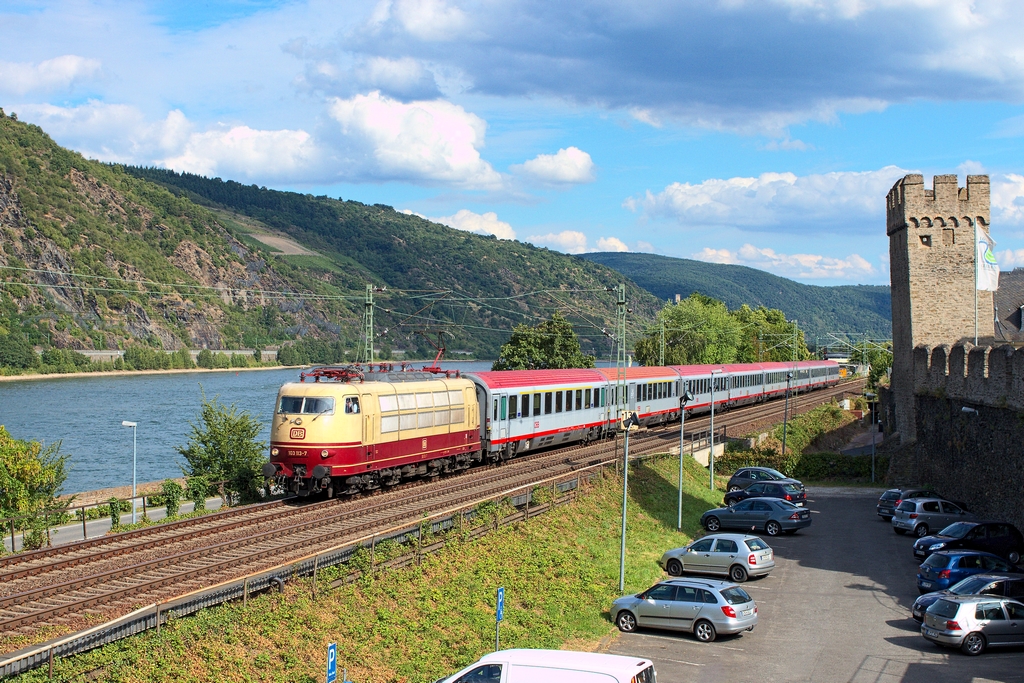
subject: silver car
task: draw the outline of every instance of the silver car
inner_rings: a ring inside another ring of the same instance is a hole
[[[731,634],[753,630],[758,620],[756,603],[741,587],[733,583],[713,580],[687,579],[674,579],[664,581],[637,595],[624,596],[613,602],[610,613],[618,628],[624,632],[634,632],[639,626],[689,631],[701,642],[711,642],[720,634]]]
[[[761,539],[755,536],[740,534],[712,534],[697,540],[687,546],[666,551],[657,563],[670,575],[679,576],[685,573],[701,573],[727,575],[735,583],[742,583],[749,577],[761,577],[769,574],[775,566],[773,549]]]
[[[964,511],[958,506],[951,502],[937,498],[918,498],[903,500],[895,510],[891,523],[894,530],[897,534],[904,534],[910,531],[920,538],[928,535],[930,532],[940,530],[955,522],[962,521],[970,521],[975,519],[974,515]]]
[[[958,647],[967,655],[979,655],[989,647],[1012,646],[1024,645],[1024,604],[1012,599],[981,595],[963,596],[950,595],[940,598],[926,610],[920,632],[926,639],[941,645]]]

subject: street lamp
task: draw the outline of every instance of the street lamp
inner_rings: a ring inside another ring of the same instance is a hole
[[[677,530],[681,532],[682,510],[683,465],[684,428],[685,422],[685,408],[688,403],[694,399],[692,394],[687,387],[685,379],[683,382],[683,392],[679,400],[681,416],[679,450],[679,472],[678,495],[678,509]]]
[[[636,412],[633,412],[623,421],[622,426],[625,431],[624,460],[623,474],[624,472],[621,530],[620,563],[620,567],[619,588],[621,594],[624,590],[624,566],[626,550],[627,498],[628,476],[628,459],[629,433],[632,426],[641,426]]]
[[[136,524],[136,478],[137,446],[137,423],[129,421],[122,421],[122,427],[129,427],[133,429],[133,466],[132,489],[132,524]]]
[[[709,459],[710,482],[709,486],[710,490],[714,491],[714,436],[715,394],[715,379],[716,373],[720,374],[724,371],[720,369],[711,371],[711,410],[710,414]]]
[[[871,408],[870,413],[870,426],[872,437],[872,469],[871,482],[875,483],[875,466],[876,458],[875,441],[876,437],[875,416],[875,399],[877,398],[876,394],[866,391],[865,396],[870,404]]]
[[[786,444],[788,420],[788,410],[790,391],[791,381],[793,377],[793,373],[788,371],[786,375],[787,383],[784,412],[784,424],[782,446],[782,451],[781,455],[785,457]]]

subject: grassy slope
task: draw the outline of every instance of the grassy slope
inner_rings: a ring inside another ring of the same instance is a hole
[[[733,309],[745,303],[754,307],[761,305],[782,310],[791,319],[797,319],[812,341],[814,336],[830,332],[867,333],[874,337],[891,337],[891,297],[888,287],[867,285],[823,287],[802,284],[745,266],[715,264],[648,254],[601,252],[581,255],[586,259],[608,266],[618,271],[661,299],[668,300],[679,294],[685,297],[696,291],[723,300]]]
[[[506,587],[506,606],[502,632],[502,647],[591,647],[613,629],[606,610],[617,595],[621,480],[608,475],[573,504],[474,541],[457,541],[419,566],[393,571],[331,591],[321,589],[318,601],[311,601],[308,581],[290,583],[283,595],[265,594],[251,600],[245,609],[238,603],[214,608],[167,625],[159,636],[152,631],[69,660],[58,661],[53,673],[62,681],[98,669],[99,679],[114,681],[322,681],[327,642],[338,642],[339,666],[347,667],[351,679],[360,683],[383,681],[434,681],[493,649],[495,589]],[[706,471],[689,459],[684,482],[684,535],[675,532],[678,460],[667,458],[632,469],[626,585],[630,593],[647,587],[664,575],[654,562],[666,548],[679,546],[699,531],[699,514],[721,502],[721,493],[707,491]],[[45,667],[18,680],[46,680]]]

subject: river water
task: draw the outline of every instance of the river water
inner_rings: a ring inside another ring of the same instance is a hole
[[[203,395],[249,412],[265,426],[259,438],[266,442],[277,392],[282,383],[299,380],[299,369],[232,372],[194,372],[152,375],[97,376],[0,382],[0,425],[4,425],[14,438],[40,441],[48,445],[60,440],[61,452],[70,454],[69,474],[62,493],[73,493],[132,484],[132,429],[120,426],[123,420],[137,422],[137,480],[141,483],[182,476],[183,459],[174,448],[186,445],[191,432],[190,423],[198,420]],[[490,370],[490,362],[443,362],[444,369],[468,371]]]

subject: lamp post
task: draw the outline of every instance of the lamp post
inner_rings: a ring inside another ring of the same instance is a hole
[[[719,369],[711,371],[711,408],[710,415],[709,454],[709,470],[710,474],[709,485],[710,490],[714,491],[714,426],[715,404],[715,384],[716,374],[720,374],[724,371]]]
[[[782,444],[782,451],[781,456],[785,456],[786,443],[788,420],[788,410],[789,400],[791,381],[793,377],[793,373],[788,371],[786,376],[787,380],[787,384],[785,400],[784,415],[784,424]]]
[[[872,457],[871,461],[872,465],[871,472],[871,480],[873,484],[875,481],[875,466],[876,458],[875,441],[876,437],[875,416],[875,404],[876,394],[866,391],[865,396],[870,404],[871,410],[870,427],[872,435],[872,449],[871,453]]]
[[[136,484],[137,440],[137,423],[129,421],[122,421],[122,426],[132,428],[133,432],[133,466],[132,489],[132,524],[136,524]]]
[[[683,463],[684,428],[685,422],[685,407],[694,397],[687,387],[684,379],[683,384],[683,392],[679,399],[681,414],[680,436],[679,447],[679,471],[678,494],[678,507],[677,530],[681,532],[682,510]]]
[[[622,423],[625,433],[623,473],[623,495],[621,529],[620,562],[619,590],[621,594],[624,590],[624,568],[626,549],[627,501],[628,479],[628,464],[629,432],[631,427],[640,425],[636,412],[629,415]]]

